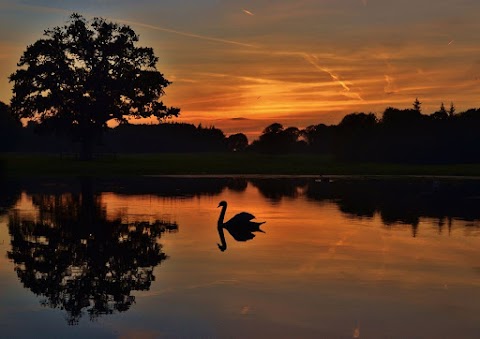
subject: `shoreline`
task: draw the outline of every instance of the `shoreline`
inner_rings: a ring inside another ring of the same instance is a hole
[[[274,155],[250,153],[184,153],[148,154],[122,154],[114,159],[97,159],[90,161],[83,161],[72,159],[62,159],[58,155],[46,154],[35,154],[5,153],[0,155],[0,175],[8,177],[34,177],[38,176],[63,177],[95,176],[104,177],[138,176],[152,177],[174,177],[197,178],[231,177],[242,178],[285,178],[346,179],[351,178],[360,179],[417,178],[480,180],[480,164],[406,164],[384,163],[349,163],[335,161],[328,157],[308,154]]]
[[[227,178],[254,179],[308,179],[343,180],[347,179],[360,180],[391,179],[399,179],[403,178],[408,179],[427,179],[450,180],[480,180],[480,176],[442,175],[372,175],[350,174],[341,175],[333,174],[332,175],[326,174],[319,175],[311,174],[301,174],[297,175],[293,174],[243,174],[240,173],[236,174],[152,174],[142,175],[142,177],[163,178],[195,178],[204,179]]]

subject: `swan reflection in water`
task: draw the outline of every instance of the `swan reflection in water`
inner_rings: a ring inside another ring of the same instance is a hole
[[[221,244],[217,244],[219,248],[222,252],[226,250],[227,246],[223,230],[225,228],[231,235],[236,241],[247,241],[252,239],[256,236],[252,232],[259,232],[266,233],[260,229],[260,225],[266,222],[255,222],[251,220],[255,218],[255,216],[251,214],[246,212],[242,212],[236,215],[226,222],[224,222],[224,219],[227,207],[227,201],[221,201],[217,207],[222,207],[218,221],[217,226],[218,231],[221,242]]]

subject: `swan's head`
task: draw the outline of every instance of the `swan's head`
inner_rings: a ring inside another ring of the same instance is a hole
[[[227,206],[227,202],[225,201],[221,201],[217,207],[226,207]]]

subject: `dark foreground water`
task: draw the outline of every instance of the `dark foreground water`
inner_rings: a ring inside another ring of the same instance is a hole
[[[441,179],[368,180],[348,178],[337,179],[143,178],[124,180],[84,180],[27,180],[3,181],[0,196],[0,337],[27,337],[156,338],[161,337],[260,338],[480,338],[480,181]],[[221,200],[228,201],[226,220],[242,210],[254,214],[265,232],[248,241],[238,242],[226,231],[227,250],[220,252],[217,222],[220,210],[217,206]]]

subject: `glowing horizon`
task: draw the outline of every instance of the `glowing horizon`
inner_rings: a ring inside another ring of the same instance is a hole
[[[11,97],[11,85],[6,78],[17,69],[16,65],[26,46],[41,38],[42,30],[64,24],[71,12],[78,12],[88,18],[99,16],[130,25],[140,36],[139,45],[153,47],[159,59],[158,68],[172,84],[162,99],[167,105],[178,106],[183,110],[178,121],[217,126],[228,134],[242,132],[253,138],[270,123],[279,122],[287,126],[303,127],[320,123],[337,124],[345,114],[356,112],[372,112],[380,115],[387,106],[409,108],[417,96],[423,104],[423,113],[433,113],[443,101],[447,106],[453,101],[458,111],[478,106],[480,70],[479,47],[474,34],[480,26],[474,14],[480,10],[480,4],[456,0],[448,0],[439,4],[431,0],[382,1],[285,1],[273,3],[265,1],[245,1],[240,5],[230,1],[221,2],[188,0],[181,6],[171,0],[158,4],[148,0],[139,0],[134,3],[123,1],[117,4],[98,0],[81,1],[7,1],[0,2],[3,16],[0,39],[0,101],[8,102]]]

